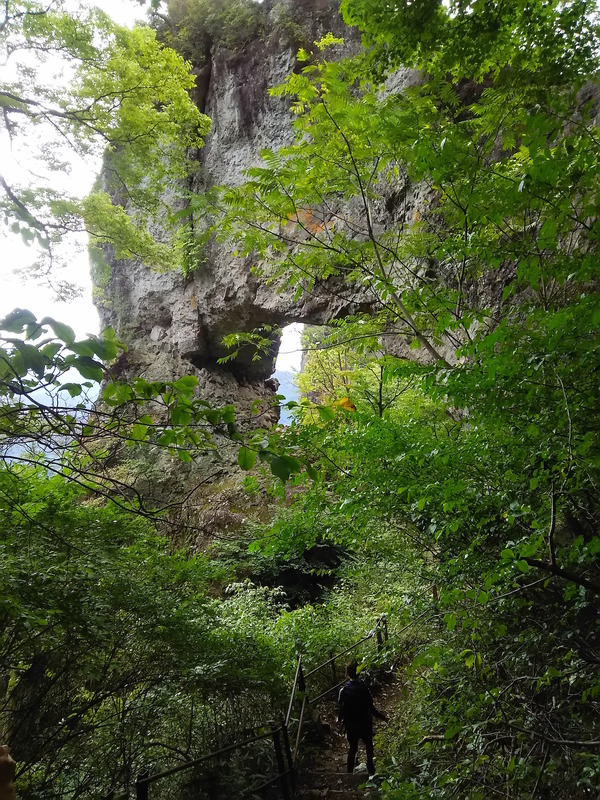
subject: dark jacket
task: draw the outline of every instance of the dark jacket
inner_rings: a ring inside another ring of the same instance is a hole
[[[338,699],[338,720],[344,723],[347,729],[371,730],[373,716],[384,718],[386,717],[375,709],[373,698],[370,691],[361,681],[351,679],[341,688]]]

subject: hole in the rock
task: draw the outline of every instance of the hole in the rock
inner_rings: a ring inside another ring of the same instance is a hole
[[[293,400],[298,401],[299,393],[296,377],[301,370],[302,355],[301,350],[301,339],[304,326],[302,323],[295,323],[283,328],[282,337],[273,375],[280,383],[278,393],[285,396],[285,401]],[[291,416],[286,408],[281,409],[280,424],[289,425],[291,421]]]

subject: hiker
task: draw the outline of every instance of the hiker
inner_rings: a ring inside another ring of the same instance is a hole
[[[372,694],[365,684],[357,679],[357,662],[353,661],[346,665],[347,682],[340,691],[338,701],[338,721],[344,725],[349,746],[347,761],[347,773],[353,773],[359,740],[364,742],[366,750],[368,775],[373,775],[375,771],[373,756],[374,751],[373,738],[373,715],[387,722],[388,716],[375,708]]]

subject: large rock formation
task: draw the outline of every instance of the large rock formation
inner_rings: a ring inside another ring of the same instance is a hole
[[[356,298],[323,286],[296,303],[291,296],[261,283],[252,273],[252,259],[238,257],[214,242],[202,252],[203,262],[185,276],[179,272],[155,272],[139,261],[116,260],[108,247],[104,252],[107,264],[95,272],[96,293],[102,327],[112,326],[129,348],[114,367],[116,377],[128,378],[140,375],[150,380],[171,380],[186,374],[198,377],[198,394],[216,406],[233,403],[242,426],[276,424],[279,413],[273,398],[279,384],[273,379],[274,355],[255,361],[243,355],[223,365],[217,360],[227,353],[221,339],[228,333],[252,330],[264,324],[283,326],[295,321],[322,324],[339,314],[352,313],[357,309]],[[198,157],[199,168],[189,180],[191,189],[200,194],[209,186],[241,183],[245,170],[259,163],[262,148],[275,149],[293,140],[289,100],[269,96],[268,88],[281,84],[297,66],[296,57],[299,47],[307,47],[330,32],[347,42],[337,49],[340,55],[353,53],[359,48],[359,34],[346,27],[339,14],[337,0],[279,0],[264,6],[265,28],[263,36],[239,52],[219,47],[211,49],[208,62],[195,67],[199,83],[194,102],[212,119],[212,131]],[[238,490],[234,474],[237,448],[220,444],[190,465],[143,447],[130,449],[121,456],[130,460],[129,476],[135,475],[136,488],[150,501],[160,504],[186,497],[184,505],[173,513],[189,543],[201,547],[215,534],[240,527],[248,516],[256,516],[253,501]],[[255,400],[263,400],[263,412],[258,419],[248,411]]]
[[[256,362],[242,356],[222,366],[216,360],[226,353],[221,338],[231,332],[252,330],[263,324],[281,326],[297,320],[323,324],[350,302],[323,290],[298,303],[259,282],[251,272],[252,260],[235,256],[213,243],[203,253],[204,263],[188,276],[173,272],[157,273],[139,262],[110,260],[110,276],[103,287],[100,311],[103,326],[112,325],[130,349],[118,366],[123,375],[142,374],[151,378],[168,378],[191,373],[200,379],[200,392],[215,403],[235,402],[239,407],[257,397],[267,397],[275,391],[274,383],[267,380],[275,368],[271,356]],[[209,62],[198,69],[200,86],[196,100],[212,121],[212,131],[199,155],[200,169],[189,181],[196,192],[202,192],[207,186],[240,183],[245,169],[259,163],[261,148],[277,149],[293,138],[288,100],[269,96],[268,89],[283,82],[296,66],[296,51],[329,33],[345,37],[347,44],[340,51],[350,52],[358,46],[358,36],[344,25],[334,0],[283,1],[266,8],[265,35],[239,53],[222,48],[212,49]]]

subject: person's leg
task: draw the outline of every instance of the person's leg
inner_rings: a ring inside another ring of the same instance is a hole
[[[354,769],[358,747],[359,737],[352,734],[349,731],[347,735],[349,747],[347,758],[347,769],[348,773],[352,773]]]
[[[373,736],[372,731],[368,732],[365,732],[365,736],[362,737],[365,744],[366,752],[366,760],[367,770],[369,775],[373,775],[375,773],[374,758],[374,749]]]

